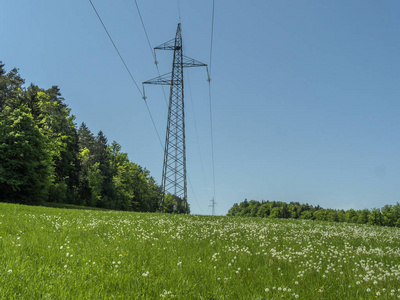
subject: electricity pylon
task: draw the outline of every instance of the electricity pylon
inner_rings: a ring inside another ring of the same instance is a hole
[[[177,29],[175,38],[154,48],[156,50],[173,50],[174,52],[172,68],[172,72],[152,79],[142,83],[147,84],[170,85],[170,90],[168,114],[163,167],[162,176],[162,198],[160,204],[160,208],[162,207],[166,194],[170,194],[176,196],[182,200],[185,206],[187,206],[187,187],[186,164],[185,126],[184,107],[184,93],[183,68],[188,67],[199,67],[207,65],[196,60],[190,58],[183,55],[182,44],[181,25],[179,22]]]
[[[215,214],[215,207],[217,204],[214,199],[214,196],[211,201],[210,199],[211,204],[208,206],[212,208],[212,216],[216,215]]]

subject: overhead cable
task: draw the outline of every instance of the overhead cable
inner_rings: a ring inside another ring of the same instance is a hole
[[[212,56],[213,42],[213,38],[214,24],[214,20],[215,4],[215,0],[213,0],[212,14],[212,18],[211,33],[210,51],[210,59],[209,68],[209,72],[211,75],[212,65]]]
[[[209,84],[209,106],[210,124],[211,143],[212,157],[212,163],[213,181],[214,195],[214,199],[216,199],[216,192],[215,175],[215,171],[214,152],[214,146],[213,127],[212,108],[211,86],[211,85],[210,81]]]
[[[214,152],[214,147],[213,128],[212,107],[211,86],[211,81],[212,61],[213,39],[214,26],[215,4],[215,0],[213,0],[212,13],[211,37],[210,46],[210,56],[209,69],[207,68],[208,79],[209,87],[209,104],[210,126],[211,139],[212,161],[213,183],[214,192],[214,196],[213,200],[214,202],[216,198],[216,194],[215,173]]]
[[[108,36],[122,62],[135,85],[138,91],[144,100],[145,103],[152,122],[157,135],[162,148],[163,148],[163,145],[161,140],[151,112],[145,99],[145,96],[140,89],[137,83],[129,69],[116,45],[113,40],[110,34],[100,16],[91,0],[89,0],[90,3],[97,16]]]
[[[190,180],[189,176],[187,174],[188,181],[192,191],[193,195],[198,206],[203,214],[205,214],[205,212],[200,205],[195,194],[193,187]]]
[[[158,65],[158,62],[156,56],[155,51],[153,51],[153,48],[151,44],[143,19],[138,5],[137,0],[135,0],[135,4],[140,18],[143,29],[145,33],[146,37],[150,50],[152,56],[154,60],[154,63],[157,69],[158,75],[161,76]],[[164,97],[165,102],[168,108],[168,103],[164,88],[162,85],[162,89]]]
[[[179,0],[177,0],[178,12],[179,19],[181,22],[181,18],[180,7]]]
[[[97,16],[100,21],[110,40],[119,56],[125,67],[135,85],[140,94],[143,96],[143,95],[138,85],[128,67],[118,49],[111,36],[102,20],[95,7],[91,0],[89,0]]]
[[[210,197],[208,193],[208,187],[206,179],[203,161],[201,151],[200,145],[198,132],[196,119],[195,115],[195,111],[193,101],[191,86],[189,74],[190,73],[186,70],[187,77],[189,90],[190,95],[192,112],[194,121],[196,137],[199,155],[201,166],[202,171],[203,175],[204,184],[205,184],[208,196],[209,199]]]

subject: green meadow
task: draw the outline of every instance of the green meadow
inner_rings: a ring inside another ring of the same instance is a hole
[[[296,220],[180,215],[57,208],[0,203],[0,299],[7,299],[198,299],[400,299],[400,229],[351,224]]]

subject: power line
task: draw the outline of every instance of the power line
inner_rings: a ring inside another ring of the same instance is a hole
[[[178,12],[179,19],[181,22],[181,18],[180,7],[179,0],[177,0]]]
[[[211,139],[212,161],[213,183],[214,192],[213,203],[214,203],[216,196],[215,174],[214,152],[214,145],[213,128],[212,107],[211,85],[211,79],[212,61],[213,39],[214,26],[215,6],[215,0],[213,0],[212,15],[211,35],[210,48],[210,56],[209,71],[207,67],[209,90],[209,104],[210,126]],[[213,207],[213,215],[214,213],[214,205]]]
[[[153,118],[151,112],[147,103],[147,101],[144,101],[146,105],[146,107],[149,113],[151,120],[156,131],[157,136],[160,143],[162,149],[164,149],[164,146],[162,142],[159,134],[157,129]]]
[[[194,192],[194,190],[189,177],[187,174],[188,181],[192,191],[193,195],[198,206],[202,212],[203,213],[205,214],[204,210],[202,209],[200,205]]]
[[[143,28],[145,33],[148,44],[151,52],[152,54],[153,52],[153,49],[150,42],[146,29],[144,23],[139,7],[137,3],[137,0],[135,0],[135,4],[141,21],[142,25]],[[153,53],[152,55],[154,59]]]
[[[154,60],[154,63],[157,69],[158,75],[161,76],[160,73],[158,65],[158,60],[157,62],[155,51],[153,51],[153,47],[151,45],[149,37],[140,11],[137,1],[138,0],[135,0],[135,4],[140,18],[143,29],[145,33],[146,37],[149,47],[151,54]],[[164,88],[162,85],[162,89],[164,97],[165,102],[168,108],[168,103]]]
[[[207,194],[208,194],[208,198],[210,198],[207,187],[208,187],[205,174],[203,160],[202,158],[200,145],[198,132],[196,119],[195,115],[195,111],[193,101],[191,86],[189,74],[190,73],[186,70],[187,77],[188,81],[189,92],[191,101],[191,105],[193,116],[194,121],[195,129],[196,136],[198,149],[202,172],[205,186],[206,186]]]
[[[212,15],[212,19],[211,34],[210,51],[210,58],[209,69],[211,75],[212,65],[212,56],[213,42],[213,38],[214,24],[214,20],[215,4],[215,0],[213,0]]]
[[[214,146],[213,128],[212,107],[211,84],[211,79],[212,61],[213,39],[214,26],[215,12],[215,0],[213,0],[212,15],[211,35],[210,48],[210,57],[209,70],[207,66],[207,71],[209,87],[209,104],[210,126],[211,141],[212,161],[213,184],[214,195],[213,200],[212,199],[213,205],[212,207],[213,211],[213,216],[215,213],[215,206],[216,202],[215,201],[216,195],[215,172]],[[180,11],[179,0],[177,0],[178,8],[179,18],[181,21]],[[196,130],[196,135],[197,133],[197,129],[196,120],[195,122]],[[204,175],[204,169],[202,164],[203,173]],[[189,83],[189,89],[190,87],[190,81]],[[199,149],[199,154],[200,152],[200,147]],[[192,107],[193,109],[193,105],[192,103]],[[201,159],[201,155],[200,153],[200,157]]]
[[[140,94],[143,96],[143,95],[137,83],[133,77],[133,76],[124,60],[118,49],[111,36],[102,20],[95,7],[91,0],[89,0],[97,16],[100,21],[110,40],[119,56],[125,67],[135,85]]]
[[[214,197],[213,199],[217,198],[216,197],[216,192],[215,175],[215,171],[214,152],[214,146],[213,127],[212,108],[211,86],[211,82],[209,80],[209,106],[210,124],[211,141],[212,159],[212,165],[213,179]]]
[[[145,96],[140,89],[132,74],[129,69],[116,45],[113,40],[110,34],[100,16],[91,0],[89,0],[90,3],[97,16],[108,36],[122,62],[135,85],[138,91],[144,100],[145,103],[150,117],[157,135],[162,148],[163,148],[163,144],[162,143],[156,126],[152,115],[147,103],[145,99]]]

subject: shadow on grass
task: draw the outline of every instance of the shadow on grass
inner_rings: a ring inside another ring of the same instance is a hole
[[[77,205],[60,203],[45,202],[43,203],[39,203],[34,206],[42,206],[56,208],[70,209],[89,210],[108,211],[111,209],[97,208],[99,207],[81,206]]]

